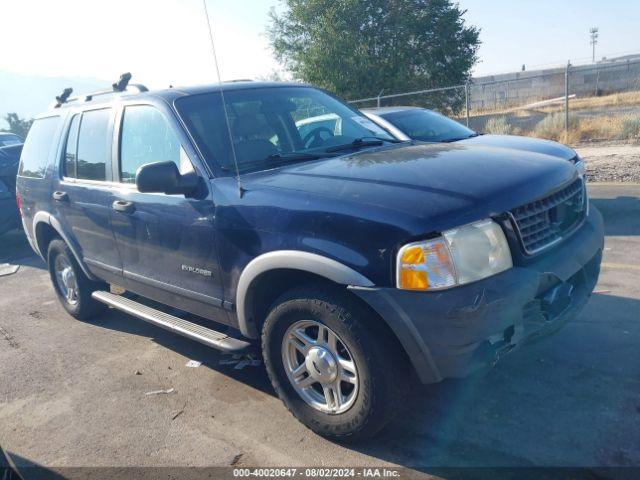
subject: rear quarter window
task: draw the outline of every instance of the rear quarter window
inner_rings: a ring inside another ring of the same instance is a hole
[[[57,137],[57,132],[60,121],[60,117],[48,117],[35,120],[28,133],[22,152],[18,175],[23,177],[38,178],[43,178],[51,156],[51,152],[54,142]]]

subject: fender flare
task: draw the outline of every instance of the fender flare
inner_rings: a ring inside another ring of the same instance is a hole
[[[369,279],[351,268],[337,261],[324,256],[308,252],[293,250],[282,250],[265,253],[250,261],[242,272],[239,279],[236,292],[236,312],[240,331],[246,338],[258,338],[258,332],[255,324],[248,313],[253,310],[253,296],[252,285],[259,276],[269,271],[280,269],[291,269],[304,271],[318,275],[339,284],[350,286],[371,287],[375,285]]]
[[[95,276],[90,272],[82,260],[82,258],[75,244],[71,242],[69,238],[64,233],[59,221],[52,215],[48,212],[44,211],[38,211],[34,216],[32,224],[33,240],[34,247],[41,258],[46,261],[46,252],[41,252],[40,249],[37,236],[37,225],[41,223],[45,223],[55,230],[58,235],[60,236],[70,249],[76,261],[86,276],[90,279],[95,280]]]

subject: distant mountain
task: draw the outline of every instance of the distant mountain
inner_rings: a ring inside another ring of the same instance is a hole
[[[75,77],[71,78],[24,75],[0,70],[0,129],[8,128],[3,119],[7,113],[15,112],[22,118],[29,119],[44,111],[66,87],[72,87],[75,93],[81,93],[108,87],[114,81]]]

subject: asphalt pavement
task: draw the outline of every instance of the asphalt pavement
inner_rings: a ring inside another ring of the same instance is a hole
[[[640,185],[599,185],[589,186],[593,203],[603,212],[606,224],[606,239],[602,273],[594,295],[583,313],[554,336],[514,352],[485,375],[429,386],[414,385],[410,403],[398,405],[402,415],[374,440],[344,446],[318,437],[296,421],[274,395],[262,366],[239,365],[237,360],[113,310],[89,322],[76,321],[58,304],[42,261],[33,255],[19,231],[0,238],[0,262],[21,266],[16,273],[3,275],[0,266],[0,445],[14,463],[53,469],[72,466],[402,466],[433,474],[442,466],[507,467],[554,466],[590,467],[640,465]],[[185,366],[190,359],[203,363],[195,369]],[[145,394],[173,388],[171,393]]]

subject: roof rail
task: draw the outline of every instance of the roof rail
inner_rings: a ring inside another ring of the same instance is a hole
[[[247,82],[252,82],[255,80],[249,79],[234,79],[230,80],[225,80],[221,83],[230,83]]]
[[[132,74],[128,72],[121,75],[119,80],[113,84],[111,89],[107,89],[91,92],[75,97],[69,97],[73,90],[70,88],[66,88],[61,95],[56,97],[56,103],[53,108],[58,108],[67,103],[82,100],[85,102],[93,101],[94,97],[119,93],[124,93],[130,91],[130,89],[136,89],[138,93],[148,92],[148,88],[140,84],[129,84]]]

